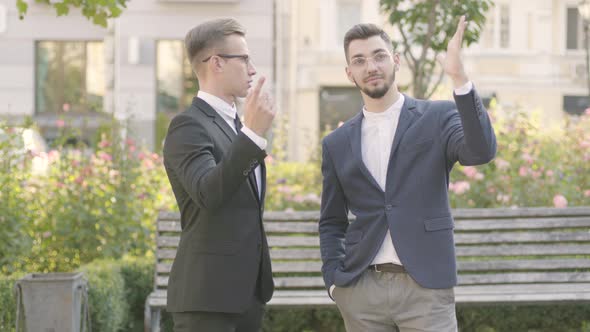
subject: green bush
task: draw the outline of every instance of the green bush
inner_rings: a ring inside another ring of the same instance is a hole
[[[121,273],[121,266],[119,262],[107,260],[98,260],[82,267],[80,271],[84,272],[88,282],[89,296],[89,306],[92,329],[94,331],[122,331],[125,323],[129,321],[129,312],[130,308],[126,296],[125,281]]]

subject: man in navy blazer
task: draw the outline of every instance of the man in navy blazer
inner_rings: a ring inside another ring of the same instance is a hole
[[[393,52],[390,39],[383,30],[373,24],[359,24],[349,29],[344,40],[347,77],[360,89],[365,106],[362,111],[324,139],[322,164],[323,188],[319,228],[324,281],[330,295],[335,301],[343,317],[347,331],[412,331],[457,331],[453,288],[457,282],[453,226],[448,197],[449,174],[456,161],[464,165],[479,165],[492,161],[496,152],[495,135],[486,111],[472,83],[465,74],[461,57],[461,43],[467,22],[461,17],[457,30],[448,45],[446,57],[439,58],[443,69],[453,82],[455,102],[418,100],[399,93],[394,82],[400,63],[399,54]],[[357,220],[348,222],[349,211]]]

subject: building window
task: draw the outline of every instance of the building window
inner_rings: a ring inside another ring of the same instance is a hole
[[[569,50],[574,50],[583,49],[584,45],[583,21],[579,14],[579,10],[575,7],[567,8],[567,16],[566,23],[567,27],[566,32],[566,48]]]
[[[339,0],[337,4],[338,5],[337,12],[338,13],[337,18],[338,35],[336,37],[339,45],[342,45],[344,37],[347,31],[353,26],[360,23],[361,15],[361,8],[359,0]]]
[[[357,88],[341,87],[325,87],[320,89],[320,131],[323,135],[324,132],[333,130],[338,127],[339,123],[347,121],[361,111],[363,106],[363,101],[360,93]]]
[[[161,113],[175,114],[184,110],[191,104],[192,99],[195,95],[198,88],[198,84],[185,51],[183,42],[179,40],[161,40],[157,42],[157,111]]]
[[[586,109],[590,107],[590,99],[586,96],[569,96],[567,95],[563,97],[563,108],[565,112],[571,115],[580,115],[584,113]]]
[[[489,12],[485,23],[485,27],[482,33],[481,43],[484,48],[498,48],[505,49],[510,48],[510,7],[506,4],[500,4],[491,8]]]
[[[103,110],[103,99],[105,91],[105,84],[104,49],[103,42],[97,41],[38,41],[35,46],[36,56],[35,77],[36,81],[35,92],[36,114],[53,114],[67,112],[97,112]]]

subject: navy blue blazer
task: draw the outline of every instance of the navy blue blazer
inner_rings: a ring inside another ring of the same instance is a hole
[[[362,112],[325,137],[322,144],[322,165],[323,187],[319,228],[323,278],[327,289],[332,285],[344,287],[355,281],[374,259],[382,243],[385,233],[389,228],[395,249],[406,270],[417,283],[426,288],[450,288],[457,284],[456,259],[453,233],[454,223],[450,209],[448,195],[449,174],[456,161],[464,165],[479,165],[489,162],[495,157],[496,149],[495,135],[485,108],[476,92],[473,88],[470,93],[454,97],[456,101],[426,101],[405,97],[393,143],[388,167],[385,193],[362,162],[361,137]],[[350,223],[347,217],[350,211],[357,219]]]

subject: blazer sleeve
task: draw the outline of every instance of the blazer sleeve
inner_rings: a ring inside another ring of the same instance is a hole
[[[201,208],[212,210],[217,209],[230,199],[232,195],[247,178],[250,172],[254,170],[266,157],[266,152],[260,148],[242,132],[235,137],[229,149],[225,151],[223,159],[217,163],[213,154],[214,144],[204,125],[192,116],[182,113],[173,119],[169,128],[164,147],[164,162],[175,174],[192,200]]]
[[[323,179],[323,184],[319,225],[320,244],[321,256],[323,262],[322,271],[326,287],[329,291],[330,286],[334,284],[334,273],[336,269],[340,267],[341,263],[345,256],[344,240],[346,230],[348,226],[348,208],[345,197],[335,170],[334,165],[329,153],[327,145],[324,140],[322,147],[322,164],[321,168]]]
[[[481,165],[489,162],[496,156],[496,137],[490,119],[482,102],[474,88],[468,94],[462,95],[454,95],[456,105],[456,109],[450,107],[441,113],[439,119],[439,123],[441,130],[441,140],[445,149],[447,160],[451,166],[457,160],[463,165]]]

